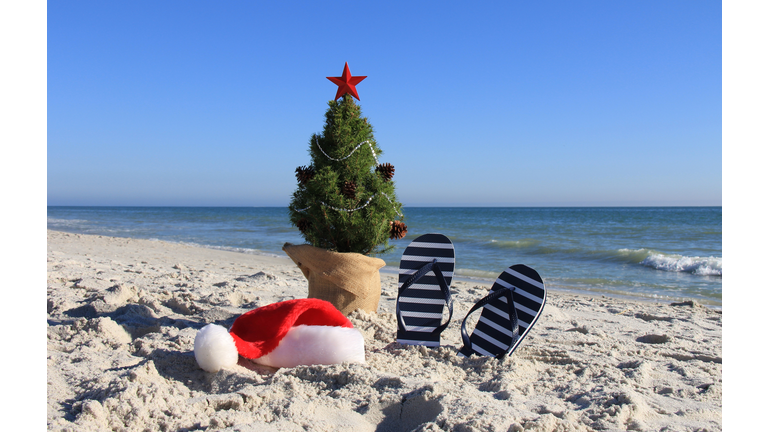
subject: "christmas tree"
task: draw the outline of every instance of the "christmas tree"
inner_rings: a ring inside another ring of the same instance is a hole
[[[378,159],[382,152],[377,145],[371,124],[361,114],[360,106],[356,104],[353,98],[359,99],[355,86],[366,77],[352,77],[346,63],[342,77],[327,77],[339,86],[335,100],[329,101],[322,133],[312,135],[309,145],[311,164],[296,168],[298,186],[289,205],[290,221],[298,228],[307,242],[314,246],[338,252],[354,252],[366,255],[386,252],[392,248],[388,243],[388,239],[399,239],[405,236],[407,229],[403,222],[402,205],[396,199],[393,179],[394,167],[388,163],[380,164]]]

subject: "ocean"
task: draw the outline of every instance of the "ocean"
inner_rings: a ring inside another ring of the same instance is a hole
[[[668,302],[690,300],[715,308],[722,308],[722,207],[633,207],[451,208],[441,207],[429,208],[405,207],[403,211],[408,232],[404,240],[390,241],[395,249],[379,257],[386,261],[385,272],[397,272],[400,256],[409,242],[421,234],[436,232],[444,234],[453,241],[456,252],[456,278],[493,280],[511,264],[525,264],[537,270],[549,288],[563,291]],[[211,207],[59,207],[47,207],[47,225],[49,229],[68,232],[169,241],[248,253],[285,256],[281,249],[285,242],[304,243],[298,229],[290,225],[287,208]]]

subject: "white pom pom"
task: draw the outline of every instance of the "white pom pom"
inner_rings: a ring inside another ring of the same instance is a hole
[[[273,367],[294,367],[300,365],[326,365],[347,362],[365,363],[364,342],[362,334],[357,329],[332,326],[311,326],[301,325],[291,328],[275,350],[253,361],[257,363]]]
[[[197,333],[194,344],[194,352],[197,363],[203,370],[214,373],[223,368],[230,367],[236,365],[239,357],[234,340],[226,328],[219,325],[212,324],[208,324]]]

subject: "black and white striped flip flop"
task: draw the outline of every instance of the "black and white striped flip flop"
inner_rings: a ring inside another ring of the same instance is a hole
[[[511,266],[502,273],[492,286],[490,294],[476,303],[470,310],[462,323],[461,330],[464,345],[458,354],[468,357],[474,354],[502,359],[514,351],[533,326],[543,310],[546,300],[546,290],[543,280],[535,270],[527,266],[520,264]],[[467,335],[466,320],[474,312],[482,307],[481,315],[471,336]],[[515,306],[510,308],[510,303]]]
[[[453,243],[443,234],[426,234],[414,239],[405,250],[400,262],[396,316],[398,321],[397,342],[402,344],[431,346],[436,347],[440,345],[440,334],[447,326],[452,316],[453,306],[449,289],[455,267],[455,257]],[[449,316],[446,324],[441,324],[444,305],[448,306]]]

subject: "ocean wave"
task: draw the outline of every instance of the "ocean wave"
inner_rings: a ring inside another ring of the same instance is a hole
[[[623,249],[618,252],[623,255],[631,262],[662,271],[688,273],[697,275],[714,276],[722,276],[722,257],[692,257],[675,254],[667,254],[660,252],[647,249],[639,249],[635,250]]]
[[[266,256],[275,257],[284,257],[281,255],[264,251],[258,249],[238,247],[224,246],[210,245],[191,242],[182,242],[177,243],[189,246],[206,248],[209,249],[217,250],[240,253],[254,255]]]
[[[499,272],[495,272],[479,270],[474,269],[456,268],[455,271],[455,275],[464,278],[488,280],[494,281],[499,277]]]
[[[47,218],[47,225],[67,226],[71,226],[83,224],[90,222],[88,220],[74,219],[65,219]]]
[[[622,249],[618,250],[616,257],[621,261],[625,261],[634,264],[639,264],[643,262],[653,251],[649,249],[642,248],[640,249]]]
[[[507,248],[511,249],[528,248],[538,245],[540,241],[532,239],[520,239],[522,240],[502,241],[494,240],[490,240],[490,245],[494,247],[505,249]]]

